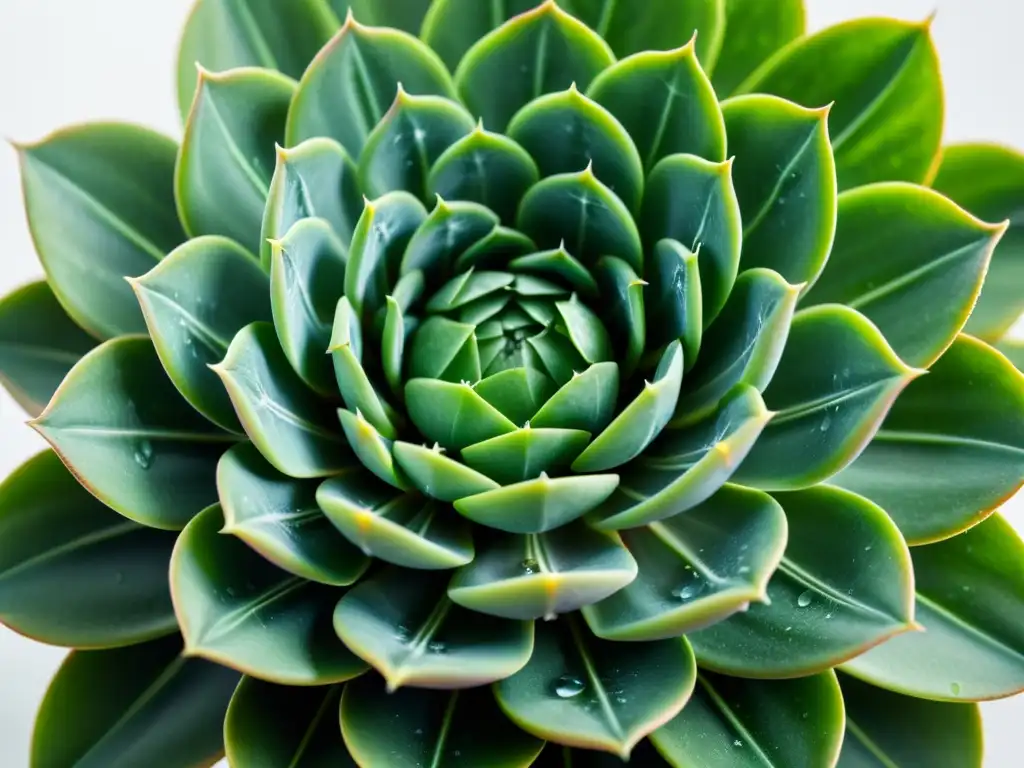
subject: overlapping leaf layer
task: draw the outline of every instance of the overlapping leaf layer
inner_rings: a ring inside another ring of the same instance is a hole
[[[215,760],[222,741],[233,766],[601,766],[631,758],[643,766],[977,766],[981,754],[976,702],[1024,691],[1024,545],[994,511],[1024,483],[1024,376],[993,346],[1024,308],[1017,231],[1024,158],[981,145],[939,149],[944,106],[928,25],[867,19],[806,36],[800,1],[424,0],[199,0],[183,36],[178,87],[186,129],[181,146],[138,128],[82,125],[20,149],[29,219],[48,279],[0,301],[0,376],[52,446],[0,485],[0,621],[41,641],[76,647],[44,701],[33,749],[38,766],[195,765]]]

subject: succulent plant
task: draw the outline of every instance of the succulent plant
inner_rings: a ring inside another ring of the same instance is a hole
[[[29,224],[47,277],[0,302],[0,377],[51,446],[0,485],[0,620],[25,636],[74,649],[46,693],[33,739],[34,766],[205,766],[226,755],[239,768],[295,766],[602,766],[630,759],[641,766],[978,766],[982,749],[977,703],[1024,691],[1024,544],[995,510],[1024,483],[1024,377],[1003,353],[1021,354],[1005,333],[1022,311],[1024,157],[989,145],[941,147],[944,102],[929,24],[865,18],[806,36],[801,0],[486,1],[468,0],[198,0],[182,39],[178,83],[185,132],[181,145],[138,126],[79,125],[19,149]]]

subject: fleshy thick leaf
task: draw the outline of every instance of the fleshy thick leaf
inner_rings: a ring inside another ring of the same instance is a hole
[[[901,359],[912,365],[928,367],[944,352],[968,319],[982,286],[993,251],[1006,226],[986,224],[973,217],[941,195],[925,188],[899,182],[866,186],[845,193],[839,197],[839,223],[828,266],[806,299],[808,304],[835,302],[854,307],[875,323]]]
[[[366,675],[346,686],[342,699],[340,715],[342,735],[351,754],[360,765],[430,765],[436,768],[457,768],[464,765],[479,768],[526,768],[532,765],[544,743],[523,732],[502,715],[489,691],[484,688],[452,692],[409,689],[388,693],[383,681],[375,675]]]
[[[229,764],[252,768],[278,768],[286,764],[290,768],[356,768],[356,764],[348,753],[339,734],[337,716],[343,686],[301,687],[276,685],[250,677],[244,677],[232,697],[224,723],[224,740]]]
[[[565,12],[554,2],[549,1],[515,17],[476,42],[461,60],[455,74],[455,80],[460,96],[470,111],[493,130],[504,131],[513,115],[522,107],[546,93],[564,90],[574,83],[582,90],[586,89],[595,76],[614,62],[615,57],[603,39],[577,19]]]
[[[702,668],[753,678],[788,678],[819,673],[859,654],[898,633],[911,629],[914,614],[913,577],[908,549],[897,529],[881,508],[856,495],[826,486],[775,496],[786,512],[789,532],[785,555],[767,586],[767,600],[750,606],[749,610],[689,635]]]
[[[702,504],[666,520],[620,533],[639,566],[637,579],[600,603],[583,609],[591,630],[601,638],[618,641],[640,641],[682,636],[748,608],[750,603],[765,600],[767,582],[781,559],[787,538],[787,524],[781,506],[765,493],[726,485]]]
[[[60,667],[43,700],[32,737],[31,763],[37,766],[75,766],[79,768],[105,768],[134,765],[212,765],[223,756],[223,717],[240,676],[237,672],[204,660],[184,658],[178,635],[121,649],[73,652]]]
[[[418,573],[396,568],[375,573],[348,592],[339,603],[334,615],[335,630],[348,648],[374,667],[385,678],[390,693],[404,686],[437,689],[464,689],[486,685],[515,673],[527,663],[533,648],[533,622],[497,618],[457,606],[445,594],[448,578],[446,573]]]
[[[774,0],[770,4],[759,0],[724,0],[726,32],[719,55],[714,67],[712,81],[716,94],[723,99],[731,95],[738,86],[763,63],[781,48],[804,34],[806,25],[804,4],[803,0]]]
[[[772,416],[755,388],[740,384],[722,400],[717,411],[702,421],[687,427],[665,431],[642,455],[620,469],[622,479],[614,495],[590,514],[589,520],[595,527],[606,530],[617,530],[644,525],[682,513],[706,500],[726,482],[748,454]]]
[[[168,376],[187,402],[210,420],[228,430],[240,432],[241,426],[229,396],[222,383],[210,367],[223,359],[235,334],[249,323],[270,320],[272,316],[268,280],[253,257],[235,242],[219,236],[203,236],[189,240],[148,273],[130,281],[141,306],[155,349]]]
[[[143,317],[124,277],[142,275],[186,238],[177,217],[174,199],[174,169],[177,147],[174,141],[141,128],[120,124],[103,123],[84,125],[55,133],[37,143],[18,147],[26,212],[31,235],[51,287],[59,302],[77,324],[99,339],[146,331]]]
[[[463,461],[470,467],[504,485],[534,479],[542,473],[556,474],[560,470],[565,470],[586,446],[590,438],[590,433],[580,430],[527,427],[464,448],[461,453]]]
[[[281,346],[291,366],[304,382],[320,394],[329,397],[337,392],[332,362],[328,353],[337,303],[344,290],[345,278],[345,247],[326,220],[309,218],[298,221],[280,241],[274,241],[270,266],[270,294],[274,323]]]
[[[937,702],[896,694],[866,684],[844,674],[840,679],[846,714],[846,734],[837,768],[911,768],[916,765],[926,765],[938,768],[982,768],[983,734],[978,705]]]
[[[41,413],[63,379],[80,358],[96,345],[96,341],[77,326],[68,316],[45,280],[22,287],[0,300],[0,382],[13,398],[30,416],[35,417]]]
[[[425,570],[442,570],[458,567],[472,561],[474,553],[469,527],[449,507],[414,494],[404,494],[385,484],[364,470],[358,468],[325,482],[317,491],[317,502],[331,521],[346,537],[367,554],[403,567]]]
[[[916,592],[916,618],[925,631],[893,639],[844,665],[844,670],[878,686],[919,697],[942,701],[974,701],[1008,697],[1024,690],[1024,631],[1017,619],[1024,594],[1024,543],[1001,516],[995,515],[960,536],[912,550]]]
[[[722,105],[730,152],[736,156],[733,177],[743,221],[743,268],[763,267],[772,268],[793,284],[813,283],[824,267],[836,232],[837,202],[836,169],[828,129],[829,108],[810,109],[774,96],[752,95],[731,99]]]
[[[701,285],[704,327],[708,326],[721,310],[735,282],[740,261],[742,230],[740,210],[732,180],[732,160],[721,163],[714,163],[695,156],[675,154],[660,160],[648,177],[640,228],[648,251],[660,240],[667,238],[677,241],[690,251],[697,254]]]
[[[29,460],[0,484],[0,621],[12,629],[41,642],[83,648],[96,648],[129,645],[177,631],[166,582],[166,570],[176,535],[139,526],[104,506],[83,489],[52,452],[44,452]]]
[[[296,480],[281,474],[268,463],[250,442],[233,447],[224,455],[218,465],[217,483],[225,524],[221,533],[236,536],[276,566],[305,579],[333,586],[345,586],[357,580],[368,565],[368,559],[341,536],[320,509],[316,501],[317,482]]]
[[[534,9],[538,4],[537,0],[501,0],[497,3],[481,3],[477,0],[432,0],[421,29],[421,37],[431,48],[437,52],[450,70],[455,71],[465,53],[478,41],[496,27],[514,16]]]
[[[182,118],[187,118],[197,84],[197,64],[216,72],[240,67],[256,66],[279,70],[290,77],[299,78],[308,64],[336,30],[339,22],[322,0],[294,0],[284,5],[277,0],[198,0],[188,18],[178,52],[177,83],[178,102]]]
[[[303,75],[289,111],[286,135],[287,145],[293,146],[309,138],[326,137],[337,140],[352,157],[359,156],[370,132],[383,116],[395,98],[399,82],[409,94],[443,96],[454,99],[456,95],[450,75],[436,54],[410,34],[392,28],[363,26],[350,15],[335,36],[318,54]]]
[[[894,180],[922,183],[933,175],[943,129],[944,108],[938,58],[930,32],[930,19],[920,24],[885,18],[866,18],[842,23],[788,44],[738,87],[738,93],[770,93],[814,108],[834,102],[829,121],[840,191],[879,181]]]
[[[647,284],[626,261],[615,257],[604,257],[596,263],[596,276],[601,289],[601,294],[606,303],[605,311],[608,329],[615,344],[621,364],[621,374],[626,378],[635,371],[646,344],[647,333],[645,313],[644,288]]]
[[[291,477],[306,478],[326,476],[351,464],[351,453],[338,427],[332,430],[327,426],[337,423],[333,408],[307,387],[290,366],[271,323],[260,322],[248,325],[234,337],[224,361],[215,368],[229,394],[246,433],[262,454],[276,469]]]
[[[771,490],[786,490],[814,486],[843,469],[857,457],[873,436],[898,395],[922,371],[909,368],[895,355],[875,326],[854,310],[840,305],[821,305],[796,314],[784,352],[763,399],[775,415],[735,475],[737,482]]]
[[[498,484],[489,478],[444,455],[440,446],[431,448],[398,441],[393,446],[394,459],[415,486],[426,495],[439,500],[451,502],[463,497],[499,488]]]
[[[613,420],[619,385],[619,373],[617,363],[605,362],[590,366],[583,372],[576,375],[550,396],[530,420],[532,426],[539,428],[558,428],[584,430],[592,434],[599,433]]]
[[[332,629],[332,611],[342,591],[281,571],[238,539],[220,534],[224,521],[219,505],[213,505],[195,517],[178,538],[171,561],[170,578],[174,607],[185,639],[186,655],[205,658],[267,681],[291,685],[316,685],[344,681],[363,672],[366,667],[341,644]]]
[[[616,535],[595,531],[580,521],[540,534],[496,537],[479,553],[472,563],[459,570],[452,579],[448,593],[454,602],[480,612],[515,619],[553,619],[556,615],[570,612],[603,599],[631,582],[636,577],[636,562]]]
[[[700,766],[704,768],[762,768],[766,766],[784,766],[788,768],[814,768],[834,764],[843,742],[844,714],[843,697],[834,672],[828,671],[810,677],[774,681],[731,678],[703,671],[699,674],[693,696],[679,716],[652,734],[651,738],[661,754],[677,766]]]
[[[714,409],[724,396],[737,384],[747,384],[763,391],[770,384],[785,348],[800,288],[789,284],[777,273],[763,268],[744,271],[737,280],[721,313],[701,341],[704,352],[684,379],[672,426],[679,427],[698,421]]]
[[[692,0],[683,4],[673,0],[648,0],[640,6],[605,0],[575,0],[570,6],[579,6],[577,13],[609,43],[616,56],[621,57],[652,50],[667,51],[678,49],[689,42],[696,43],[696,51],[705,68],[710,71],[717,61],[725,31],[724,0]]]
[[[269,269],[271,263],[272,249],[271,241],[283,238],[297,221],[311,217],[321,218],[328,222],[340,240],[346,253],[356,225],[364,206],[358,183],[358,172],[354,162],[337,142],[326,138],[312,138],[291,149],[277,148],[277,164],[270,184],[260,237],[260,256],[263,267]]]
[[[447,382],[435,379],[415,378],[406,383],[405,395],[410,418],[420,432],[429,440],[437,443],[450,450],[460,450],[470,445],[501,435],[514,432],[517,426],[492,406],[468,384]]]
[[[88,354],[73,368],[44,412],[31,424],[54,448],[83,485],[102,502],[131,520],[156,528],[179,530],[199,511],[216,500],[215,469],[218,458],[237,438],[219,430],[197,413],[183,400],[167,376],[149,339],[129,336],[107,341]]]
[[[288,108],[296,87],[294,81],[270,70],[243,68],[219,74],[201,72],[195,100],[186,125],[185,135],[175,171],[175,195],[180,216],[188,235],[223,235],[239,242],[255,255],[261,251],[260,231],[275,164],[274,148],[283,138]]]
[[[897,400],[877,435],[854,463],[833,479],[834,483],[872,499],[888,512],[911,544],[924,544],[953,536],[981,520],[1014,495],[1024,482],[1024,376],[996,351],[972,337],[961,335],[925,376],[911,384]]]
[[[943,150],[941,165],[932,187],[983,220],[994,222],[1009,220],[1009,227],[994,252],[984,287],[966,327],[967,332],[989,341],[998,340],[1024,312],[1024,293],[1019,289],[1024,282],[1024,224],[1019,214],[1024,186],[1024,156],[1017,152],[997,145],[963,144],[947,147]]]
[[[502,708],[515,723],[528,732],[557,743],[617,754],[625,760],[642,738],[678,714],[692,693],[697,672],[689,644],[682,638],[639,644],[608,643],[590,636],[576,617],[569,617],[556,622],[537,625],[534,654],[524,669],[495,686],[496,697]]]
[[[432,0],[326,0],[340,19],[345,19],[351,12],[359,22],[380,27],[390,27],[401,30],[413,35],[418,34]]]

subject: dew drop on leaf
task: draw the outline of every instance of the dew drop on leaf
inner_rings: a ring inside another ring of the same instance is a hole
[[[953,682],[950,687],[951,693],[954,695],[960,695],[961,687],[959,683]]]
[[[533,558],[526,558],[521,563],[521,568],[524,574],[528,575],[536,573],[539,567],[539,564],[537,560]]]
[[[798,596],[797,601],[797,605],[800,607],[806,607],[811,604],[812,597],[812,593],[810,590],[806,590]]]
[[[673,597],[681,601],[687,601],[696,597],[701,590],[701,586],[698,584],[688,584],[674,588],[671,593]]]
[[[556,680],[554,690],[557,696],[564,699],[573,698],[582,693],[585,689],[585,684],[580,678],[570,675],[563,675]]]
[[[428,644],[428,650],[432,653],[439,654],[443,654],[447,652],[447,647],[445,643],[438,641],[433,641]]]
[[[137,465],[144,470],[148,470],[152,466],[154,457],[154,451],[151,441],[143,439],[136,445],[134,453],[134,459]]]

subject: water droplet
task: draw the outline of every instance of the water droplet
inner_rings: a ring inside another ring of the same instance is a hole
[[[873,548],[873,546],[871,545],[867,545],[864,547],[864,551],[871,551]]]
[[[671,592],[671,596],[681,601],[686,601],[691,600],[697,596],[702,590],[703,585],[698,583],[690,583],[674,588]]]
[[[807,712],[803,712],[801,716],[801,718],[805,720],[809,717],[809,713]]]
[[[623,696],[616,696],[615,701],[619,704],[626,704],[628,701],[627,697]]]
[[[954,695],[960,695],[961,687],[959,683],[953,682],[950,687],[951,693]]]
[[[819,427],[820,432],[826,432],[830,428],[831,424],[831,415],[826,415]]]
[[[784,630],[785,632],[789,632],[792,630],[792,626],[786,626]]]
[[[432,653],[439,654],[443,654],[447,652],[447,647],[445,643],[438,641],[433,641],[428,644],[428,650]]]
[[[148,470],[152,466],[154,457],[154,451],[151,441],[143,439],[137,444],[134,453],[134,459],[137,465],[144,470]]]
[[[738,573],[742,575],[742,574],[746,574],[750,572],[751,568],[748,566],[742,566],[738,569]]]
[[[528,575],[536,573],[539,568],[539,564],[537,560],[533,558],[525,558],[520,565],[524,574]]]
[[[452,754],[453,754],[453,757],[457,757],[455,758],[461,757],[461,751],[459,750],[454,750]]]
[[[742,740],[737,739],[733,741],[733,745],[738,748],[742,748],[743,744]]]
[[[828,613],[826,613],[825,618],[827,620],[832,618],[833,614],[830,612]]]
[[[564,699],[572,698],[577,696],[585,690],[585,683],[577,677],[570,675],[563,675],[556,680],[554,690],[557,696]]]
[[[806,607],[811,604],[812,597],[812,593],[809,589],[800,594],[797,599],[797,605],[800,607]]]
[[[409,637],[409,632],[408,628],[404,625],[399,625],[396,629],[395,635],[396,639],[405,642]]]
[[[415,735],[421,735],[423,734],[423,730],[422,728],[418,728],[414,730]]]

